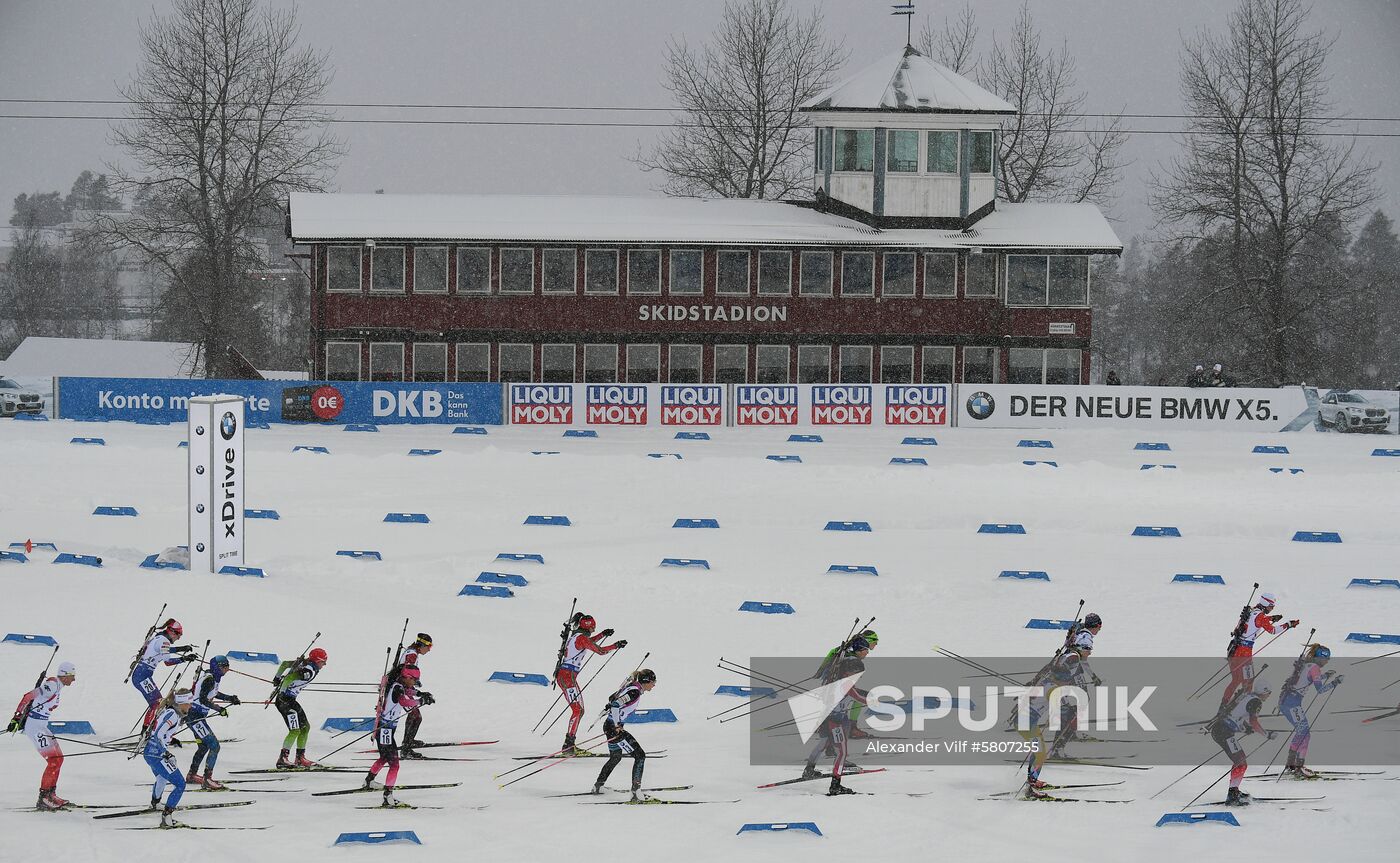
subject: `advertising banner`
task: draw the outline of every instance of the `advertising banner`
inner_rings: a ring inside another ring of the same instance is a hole
[[[641,427],[719,426],[725,424],[727,397],[725,384],[525,384],[509,384],[507,413],[512,424]]]
[[[957,392],[959,427],[1018,428],[1128,428],[1244,430],[1271,432],[1292,431],[1311,425],[1317,410],[1309,405],[1301,387],[1266,389],[1091,386],[1066,386],[962,384]]]
[[[216,572],[225,565],[241,566],[244,558],[244,506],[245,480],[244,453],[244,399],[236,394],[192,397],[188,405],[188,543],[191,572]]]
[[[62,377],[56,379],[57,414],[62,418],[84,421],[107,421],[184,422],[191,399],[198,396],[235,395],[244,399],[247,423],[502,424],[502,384],[484,383],[317,382]]]

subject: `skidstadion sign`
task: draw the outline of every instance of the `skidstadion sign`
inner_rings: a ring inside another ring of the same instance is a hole
[[[693,304],[645,304],[638,307],[638,321],[692,322],[786,323],[789,309],[782,305],[758,305],[750,306],[734,304],[728,305]]]

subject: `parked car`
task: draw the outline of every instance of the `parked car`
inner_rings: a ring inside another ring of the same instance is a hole
[[[1388,413],[1386,408],[1373,404],[1357,392],[1331,392],[1320,401],[1316,422],[1319,430],[1324,430],[1329,426],[1339,432],[1364,431],[1375,431],[1384,433],[1388,427]]]
[[[5,377],[0,377],[0,417],[10,417],[22,413],[42,413],[43,407],[43,398],[39,393],[26,389],[13,380]]]

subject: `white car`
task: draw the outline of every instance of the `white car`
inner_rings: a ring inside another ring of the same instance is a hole
[[[1383,407],[1375,405],[1356,392],[1331,392],[1318,404],[1317,425],[1320,430],[1325,430],[1329,426],[1339,432],[1364,431],[1386,432],[1388,425],[1388,411]]]
[[[10,417],[22,413],[43,413],[43,398],[39,393],[26,389],[13,380],[5,377],[0,377],[0,417]]]

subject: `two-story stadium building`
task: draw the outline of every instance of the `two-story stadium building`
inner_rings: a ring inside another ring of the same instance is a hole
[[[952,382],[1085,383],[1088,379],[1093,255],[1121,254],[1122,245],[1095,205],[998,202],[995,178],[1000,121],[1016,111],[1008,103],[906,46],[829,89],[803,107],[816,128],[813,202],[576,196],[295,194],[289,200],[288,236],[310,248],[312,376],[328,380],[568,382]]]

